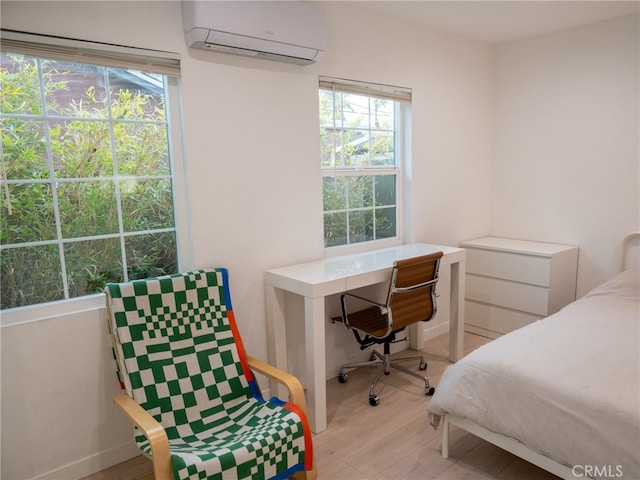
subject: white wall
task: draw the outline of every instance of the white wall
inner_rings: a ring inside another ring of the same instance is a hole
[[[579,245],[578,297],[613,275],[617,266],[618,244],[626,233],[640,228],[639,165],[640,154],[639,45],[638,15],[526,40],[504,44],[496,49],[495,118],[495,154],[493,166],[492,233],[508,237]]]
[[[450,244],[490,232],[493,48],[433,31],[424,31],[336,2],[325,2],[329,20],[329,51],[318,65],[303,67],[200,51],[187,51],[183,41],[180,6],[178,2],[13,2],[1,1],[3,28],[178,52],[182,55],[185,141],[196,267],[223,266],[230,268],[231,292],[239,326],[250,354],[266,359],[263,270],[322,257],[322,214],[317,115],[317,76],[326,75],[413,88],[412,202],[410,234],[406,240]],[[133,455],[129,427],[109,399],[118,390],[110,362],[104,312],[99,310],[2,328],[2,478],[8,480],[32,478],[77,478]]]
[[[263,270],[322,257],[321,186],[318,164],[317,105],[317,75],[328,75],[413,88],[413,118],[411,226],[407,240],[450,244],[489,233],[535,240],[572,243],[581,246],[579,294],[614,272],[616,244],[624,233],[638,228],[638,17],[597,25],[492,48],[434,31],[417,29],[337,2],[324,2],[329,18],[329,51],[317,65],[303,67],[198,51],[186,51],[178,2],[8,2],[0,2],[2,27],[177,52],[182,55],[185,138],[196,266],[228,266],[235,311],[248,351],[266,360]],[[54,317],[1,329],[2,393],[2,478],[8,480],[34,478],[76,479],[133,455],[129,426],[109,400],[118,390],[112,370],[103,310]],[[347,356],[348,332],[333,333],[327,344]]]
[[[130,441],[132,429],[124,416],[115,411],[110,399],[120,391],[116,382],[104,311],[95,310],[1,329],[2,405],[1,433],[2,437],[1,479],[20,480],[38,477],[65,480],[81,478],[91,472],[100,470],[135,455],[137,451]]]

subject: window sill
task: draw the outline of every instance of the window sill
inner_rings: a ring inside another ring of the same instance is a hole
[[[0,328],[18,325],[26,323],[35,322],[68,315],[105,308],[105,299],[104,294],[95,294],[72,299],[64,300],[2,310],[0,317]]]
[[[364,253],[368,251],[392,247],[403,244],[399,237],[392,237],[392,238],[376,240],[345,245],[342,245],[330,247],[325,247],[324,252],[324,257],[329,258],[359,253]]]

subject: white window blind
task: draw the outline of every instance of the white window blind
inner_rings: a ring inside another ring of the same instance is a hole
[[[100,43],[54,36],[50,36],[2,29],[0,47],[2,51],[38,57],[42,57],[73,62],[90,64],[115,68],[140,70],[144,72],[175,76],[180,76],[180,59],[178,53],[136,48],[104,43]]]
[[[343,79],[330,78],[320,76],[319,83],[320,88],[354,94],[397,101],[411,102],[411,89],[407,88],[380,84],[368,83]]]

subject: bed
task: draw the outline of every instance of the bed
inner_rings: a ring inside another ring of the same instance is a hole
[[[442,456],[448,457],[449,428],[452,423],[563,478],[617,478],[640,479],[640,270],[633,268],[624,269],[625,259],[621,261],[623,271],[555,314],[499,338],[481,347],[446,369],[428,408],[429,419],[434,428],[443,425]],[[627,235],[620,250],[624,257],[630,243],[637,242],[640,234]]]

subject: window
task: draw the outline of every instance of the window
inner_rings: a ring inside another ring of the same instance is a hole
[[[331,247],[391,239],[397,243],[400,239],[402,154],[405,141],[403,128],[410,92],[404,89],[339,80],[321,79],[319,93],[322,180],[323,184],[324,240],[325,247]]]
[[[5,40],[0,59],[0,124],[2,132],[0,246],[1,309],[74,298],[101,291],[106,282],[128,280],[178,271],[178,243],[176,223],[174,160],[171,147],[173,126],[169,120],[168,111],[172,96],[177,97],[177,76],[126,68],[128,57],[115,56],[119,69],[106,65],[83,63],[56,56],[25,54],[22,48],[13,48]]]

